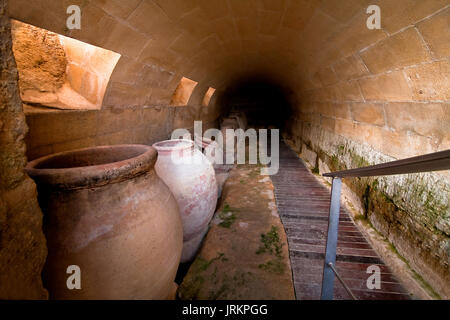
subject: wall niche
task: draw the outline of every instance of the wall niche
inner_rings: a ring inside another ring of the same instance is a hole
[[[120,58],[120,54],[101,48],[27,24],[12,19],[12,28],[13,50],[19,74],[19,83],[21,99],[27,106],[75,110],[93,110],[101,108],[104,95],[111,75]]]

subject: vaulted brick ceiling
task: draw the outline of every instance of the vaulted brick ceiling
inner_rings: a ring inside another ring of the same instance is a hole
[[[361,50],[391,36],[400,30],[424,18],[448,4],[448,0],[429,0],[425,1],[409,0],[349,0],[343,1],[329,0],[61,0],[15,0],[10,2],[10,11],[13,18],[120,53],[122,57],[112,77],[108,95],[122,99],[134,94],[139,95],[144,89],[152,89],[151,103],[167,103],[182,75],[199,82],[199,86],[206,90],[208,86],[223,89],[237,77],[257,71],[265,73],[299,92],[315,89],[334,83],[336,72],[345,74],[347,79],[371,72],[380,73],[376,60],[367,68],[361,63],[360,56]],[[82,10],[82,29],[71,31],[66,28],[66,8],[72,4],[78,4]],[[382,10],[382,30],[369,30],[366,26],[366,8],[375,2]],[[385,49],[395,55],[401,48],[390,48],[388,43]],[[368,60],[393,58],[388,55],[369,57]],[[414,42],[417,34],[408,35]],[[428,57],[417,57],[421,62]],[[413,64],[417,61],[407,61]]]

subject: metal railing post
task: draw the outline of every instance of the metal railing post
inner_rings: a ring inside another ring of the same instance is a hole
[[[450,149],[433,153],[385,163],[359,168],[327,173],[323,174],[324,177],[333,177],[327,239],[324,268],[323,273],[321,299],[326,300],[333,300],[333,290],[335,273],[339,280],[352,298],[355,299],[354,295],[337,272],[335,268],[337,242],[340,207],[340,198],[342,182],[342,177],[358,177],[381,176],[399,174],[405,174],[446,170],[450,170]]]
[[[331,201],[330,205],[329,218],[327,237],[325,259],[323,274],[321,297],[322,300],[333,300],[333,291],[335,275],[329,264],[335,265],[336,259],[336,254],[338,231],[340,208],[340,200],[342,181],[340,177],[335,177],[332,182]]]

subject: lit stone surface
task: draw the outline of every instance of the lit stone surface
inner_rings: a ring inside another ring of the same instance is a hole
[[[252,1],[230,0],[225,7],[223,0],[203,1],[166,1],[16,0],[10,2],[9,14],[12,18],[119,53],[121,57],[110,77],[100,111],[52,111],[26,106],[27,122],[31,130],[27,138],[27,154],[31,158],[83,146],[118,143],[150,143],[168,138],[173,129],[181,127],[191,129],[195,120],[204,120],[204,129],[214,127],[227,106],[221,105],[221,96],[238,78],[261,73],[290,89],[294,106],[284,133],[300,152],[301,144],[306,144],[318,155],[320,168],[336,169],[338,164],[353,167],[366,162],[352,161],[349,153],[339,154],[339,145],[350,145],[361,158],[373,163],[448,149],[450,145],[448,121],[450,83],[449,70],[448,1],[444,0],[384,0],[379,3],[382,13],[381,30],[366,29],[368,1],[354,0],[344,3],[333,1]],[[379,203],[380,208],[392,202],[407,213],[395,216],[373,210],[374,226],[382,230],[388,230],[385,226],[401,224],[405,229],[387,236],[420,275],[444,297],[450,297],[448,282],[449,267],[448,262],[447,203],[448,171],[411,181],[412,187],[407,188],[406,180],[389,180],[393,186],[383,185],[388,199]],[[183,76],[198,83],[184,107],[171,107],[172,97]],[[67,30],[65,10],[69,4],[78,4],[83,11],[82,30]],[[210,86],[217,89],[207,108],[201,107],[205,92]],[[361,199],[368,182],[353,188]],[[422,234],[424,246],[414,245],[414,234]],[[439,209],[435,213],[426,199],[426,194]],[[12,155],[20,149],[19,163],[24,151],[21,147],[9,149]],[[1,116],[0,122],[6,126],[11,120]],[[434,180],[440,181],[441,189],[433,187]],[[74,78],[72,82],[84,92],[78,81]],[[93,95],[87,94],[89,101],[96,100]],[[415,188],[424,192],[410,193]],[[19,114],[16,121],[24,123]],[[54,99],[50,93],[45,99]]]
[[[1,72],[0,85],[0,143],[2,147],[0,163],[0,299],[43,299],[47,298],[47,292],[42,286],[41,273],[47,254],[46,242],[42,230],[42,213],[38,205],[36,187],[33,181],[25,175],[23,169],[26,163],[24,137],[27,132],[27,127],[21,104],[17,79],[17,70],[13,55],[9,20],[5,15],[0,14],[0,38],[3,48],[0,52],[0,68]],[[4,11],[7,4],[2,0],[0,4],[0,13]]]
[[[179,288],[178,294],[181,299],[192,300],[204,300],[211,299],[215,300],[240,299],[246,300],[265,299],[289,300],[295,298],[287,240],[284,228],[278,215],[277,208],[274,202],[274,188],[270,178],[260,176],[260,166],[243,165],[232,169],[223,189],[221,202],[210,225],[210,229],[200,251]],[[270,233],[269,241],[264,242],[261,235]],[[270,249],[263,250],[265,246]]]

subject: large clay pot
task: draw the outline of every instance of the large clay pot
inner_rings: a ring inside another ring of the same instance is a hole
[[[228,116],[228,118],[231,118],[236,120],[240,129],[246,130],[247,126],[247,119],[245,113],[236,111],[232,111]]]
[[[39,202],[44,213],[44,231],[46,235],[48,248],[48,256],[43,274],[44,281],[52,299],[167,299],[173,293],[174,281],[181,255],[182,245],[182,225],[177,204],[169,189],[155,172],[154,167],[157,157],[157,151],[150,146],[140,145],[118,145],[83,149],[55,154],[32,161],[27,165],[27,172],[38,184]],[[74,289],[69,290],[66,283],[71,274],[67,274],[67,268],[72,265],[79,266],[81,273],[81,290]]]
[[[221,131],[223,139],[223,163],[228,165],[235,164],[237,156],[236,152],[237,143],[237,139],[235,135],[235,130],[240,129],[237,120],[234,118],[223,118],[221,125]],[[229,130],[233,130],[230,134],[226,132]]]
[[[208,225],[213,215],[216,206],[218,193],[214,170],[212,165],[204,155],[194,146],[194,142],[190,140],[178,139],[157,142],[153,145],[158,151],[158,158],[155,168],[157,173],[169,187],[177,200],[180,210],[181,217],[183,222],[184,240],[183,250],[181,262],[186,262],[192,260],[200,246],[203,238],[208,229]]]
[[[208,138],[202,137],[195,137],[195,142],[196,144],[204,155],[206,156],[213,166],[215,170],[217,166],[221,166],[223,163],[223,161],[219,155],[219,161],[216,161],[216,154],[221,155],[219,154],[223,154],[223,150],[222,149],[218,143]],[[215,163],[218,162],[220,163]]]

